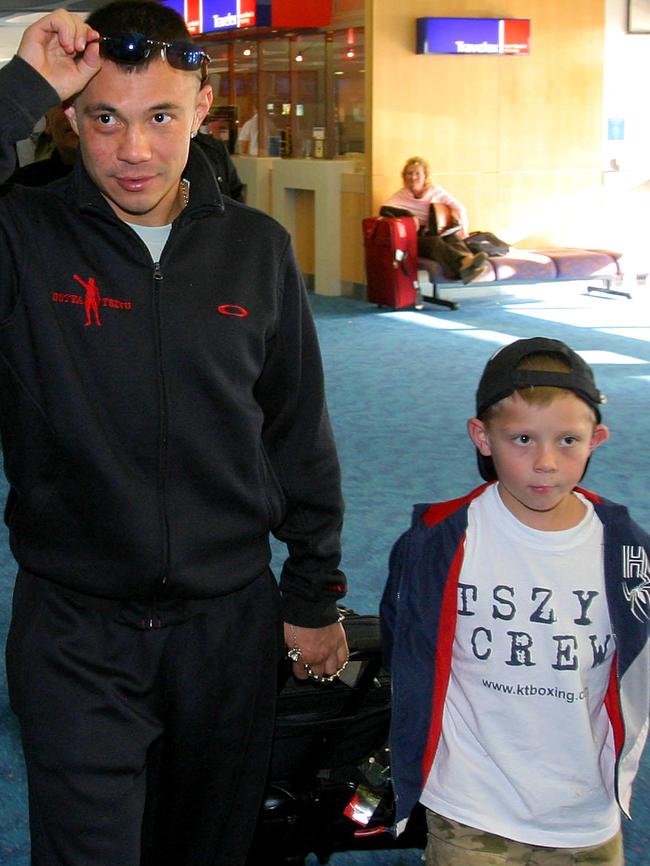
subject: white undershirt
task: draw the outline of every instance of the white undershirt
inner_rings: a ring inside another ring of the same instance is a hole
[[[578,526],[560,532],[537,531],[519,522],[504,505],[495,484],[470,504],[464,559],[459,582],[457,628],[453,647],[451,677],[445,703],[441,740],[421,801],[431,810],[464,824],[528,844],[563,848],[600,845],[618,831],[621,819],[614,797],[614,763],[613,732],[603,703],[615,648],[605,596],[602,548],[604,530],[590,503],[580,497],[588,510]]]
[[[154,262],[158,262],[171,231],[171,223],[161,226],[155,226],[151,227],[137,224],[127,223],[138,235],[148,248]]]

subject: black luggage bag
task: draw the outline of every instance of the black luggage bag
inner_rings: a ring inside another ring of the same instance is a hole
[[[283,667],[269,780],[247,866],[303,866],[307,854],[314,852],[321,863],[326,863],[332,853],[339,851],[398,848],[424,848],[426,836],[424,817],[417,809],[404,832],[396,840],[387,828],[392,822],[392,796],[386,764],[388,731],[390,720],[390,683],[381,663],[381,644],[378,616],[360,615],[342,607],[344,626],[350,649],[350,662],[341,679],[332,683],[298,682],[291,674],[289,661]],[[375,811],[361,823],[348,817],[351,801],[369,792]]]

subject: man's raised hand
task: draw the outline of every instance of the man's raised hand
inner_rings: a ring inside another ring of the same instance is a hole
[[[101,68],[102,61],[99,55],[99,45],[94,41],[100,36],[96,31],[86,25],[81,17],[65,10],[59,9],[37,21],[25,30],[16,54],[38,71],[57,92],[62,101],[82,90],[88,82]]]

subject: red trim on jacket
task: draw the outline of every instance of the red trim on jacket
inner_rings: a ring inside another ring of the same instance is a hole
[[[612,661],[608,686],[604,701],[605,706],[609,717],[613,732],[615,749],[615,753],[617,757],[621,755],[625,740],[625,731],[619,695],[617,668],[617,655],[615,654]]]
[[[489,485],[496,482],[490,482],[484,484],[473,490],[468,494],[462,497],[447,501],[433,504],[422,514],[422,520],[430,527],[434,526],[447,518],[482,494]]]
[[[586,489],[579,486],[575,486],[574,490],[580,493],[587,499],[596,504],[601,504],[602,500],[600,496],[592,491]]]
[[[423,757],[423,788],[426,783],[431,768],[441,735],[444,709],[451,670],[452,654],[457,619],[458,597],[458,583],[464,556],[465,533],[463,533],[450,566],[448,579],[445,586],[442,600],[440,622],[438,630],[438,648],[435,661],[433,699],[430,729]]]
[[[616,653],[612,660],[607,691],[605,695],[604,702],[612,728],[614,740],[615,754],[617,758],[621,755],[625,741],[625,728],[619,694],[619,688],[617,658]],[[594,503],[598,504],[602,503],[601,497],[594,492],[581,487],[576,487],[575,490]]]

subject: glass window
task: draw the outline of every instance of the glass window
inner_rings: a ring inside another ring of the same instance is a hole
[[[234,101],[237,111],[237,124],[239,134],[244,128],[244,136],[242,141],[238,141],[237,152],[253,155],[258,154],[258,146],[256,142],[255,119],[258,109],[258,51],[256,42],[235,42],[234,47]]]
[[[231,152],[237,139],[236,151],[243,154],[305,157],[322,155],[329,158],[349,153],[365,152],[365,55],[363,26],[334,31],[302,33],[254,40],[212,41],[205,46],[213,59],[209,71],[215,97],[208,124],[211,134],[228,139]],[[314,145],[314,129],[323,129],[324,141]]]
[[[224,141],[232,153],[234,149],[236,138],[236,111],[232,99],[232,79],[230,65],[230,46],[226,43],[215,42],[204,46],[210,56],[211,60],[209,67],[209,81],[213,90],[213,102],[209,113],[204,124],[205,128],[211,135]]]
[[[326,89],[325,34],[318,33],[296,37],[292,42],[292,102],[294,111],[292,117],[292,155],[298,157],[308,157],[312,155],[314,127],[326,127]]]
[[[259,149],[260,155],[280,156],[290,146],[291,120],[290,55],[291,40],[287,38],[274,38],[259,42],[262,91],[260,95],[260,105],[261,115],[259,125]]]
[[[365,152],[365,65],[364,32],[363,28],[349,28],[345,30],[335,31],[333,42],[334,112],[337,145],[336,150],[337,154]]]

